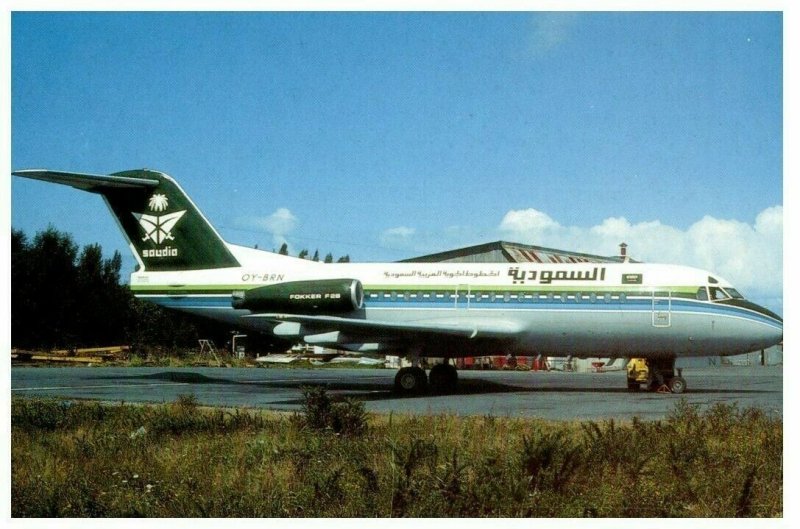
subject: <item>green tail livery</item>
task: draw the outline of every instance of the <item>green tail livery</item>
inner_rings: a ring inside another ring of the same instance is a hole
[[[125,171],[106,176],[47,171],[30,170],[14,173],[20,176],[64,184],[102,195],[125,234],[143,270],[158,271],[199,270],[240,266],[238,262],[222,239],[177,183],[169,176],[159,172],[147,170]]]

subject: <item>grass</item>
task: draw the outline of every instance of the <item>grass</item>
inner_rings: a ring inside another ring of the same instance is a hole
[[[368,415],[359,401],[336,401],[318,389],[308,388],[303,413],[293,414],[200,408],[194,396],[182,396],[173,403],[153,406],[120,405],[52,400],[12,399],[12,516],[21,517],[637,517],[782,517],[782,422],[755,409],[739,409],[734,405],[717,404],[703,412],[682,400],[663,421],[546,422],[542,420],[483,417]]]

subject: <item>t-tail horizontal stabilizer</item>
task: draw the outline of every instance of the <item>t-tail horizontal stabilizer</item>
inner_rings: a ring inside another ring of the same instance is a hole
[[[86,191],[101,193],[103,189],[152,189],[158,187],[159,183],[158,179],[134,177],[113,176],[86,174],[35,169],[15,171],[12,175],[67,185]]]

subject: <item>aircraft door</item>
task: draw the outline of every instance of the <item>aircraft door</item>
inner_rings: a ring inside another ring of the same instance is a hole
[[[652,296],[652,326],[665,328],[671,326],[671,291],[653,291]]]

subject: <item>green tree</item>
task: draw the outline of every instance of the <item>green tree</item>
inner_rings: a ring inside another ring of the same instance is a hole
[[[30,303],[35,313],[35,321],[28,323],[34,327],[28,329],[36,334],[27,338],[47,348],[76,346],[76,324],[74,316],[78,300],[76,286],[77,277],[75,264],[78,248],[70,235],[59,232],[50,225],[45,231],[37,233],[30,247],[28,264],[30,273],[27,294],[18,299],[16,303]]]
[[[194,319],[186,315],[165,309],[152,303],[130,296],[126,313],[127,317],[124,330],[127,342],[133,353],[142,356],[152,354],[156,356],[164,354],[173,354],[183,350],[197,347],[200,333]],[[221,344],[225,341],[216,336],[201,336],[215,339],[216,344]]]
[[[278,252],[281,255],[289,255],[287,242],[284,242],[281,246]]]
[[[331,253],[327,253],[324,259],[324,263],[332,263],[333,261],[333,257]]]
[[[77,289],[79,296],[75,314],[76,333],[78,345],[87,346],[98,346],[119,344],[125,342],[124,327],[130,291],[120,284],[121,256],[117,251],[109,260],[102,257],[102,248],[96,243],[84,247],[78,260],[77,269]]]
[[[298,257],[302,259],[306,259],[308,256],[309,251],[306,249],[304,249],[299,252]]]
[[[349,255],[346,255],[341,257],[336,261],[339,263],[348,263],[350,262],[350,258]]]
[[[128,286],[121,283],[121,276],[122,258],[119,252],[115,251],[111,258],[103,260],[101,279],[103,298],[103,303],[106,309],[105,314],[101,314],[100,324],[106,327],[105,335],[101,339],[100,345],[113,345],[127,343],[125,332],[125,323],[128,317],[127,312],[129,303],[129,299],[133,297]]]
[[[11,316],[11,329],[12,345],[24,348],[31,347],[32,330],[37,326],[34,320],[35,310],[31,296],[30,287],[31,279],[30,246],[26,235],[20,230],[12,229],[11,246],[11,301],[12,305]]]
[[[11,251],[12,307],[12,346],[25,349],[43,349],[128,344],[153,347],[163,346],[172,350],[177,347],[196,347],[197,328],[191,317],[167,311],[155,305],[135,299],[128,286],[120,283],[122,259],[118,251],[110,258],[103,258],[101,246],[95,244],[87,245],[79,252],[71,236],[50,228],[36,235],[31,242],[21,230],[12,230]]]
[[[81,345],[90,345],[94,346],[102,344],[101,337],[106,334],[105,330],[109,326],[96,327],[101,323],[103,314],[111,314],[105,306],[105,295],[104,290],[106,286],[103,281],[103,263],[101,247],[97,244],[91,244],[84,247],[78,260],[76,282],[77,290],[80,294],[80,299],[76,304],[76,311],[74,315],[75,331]]]

